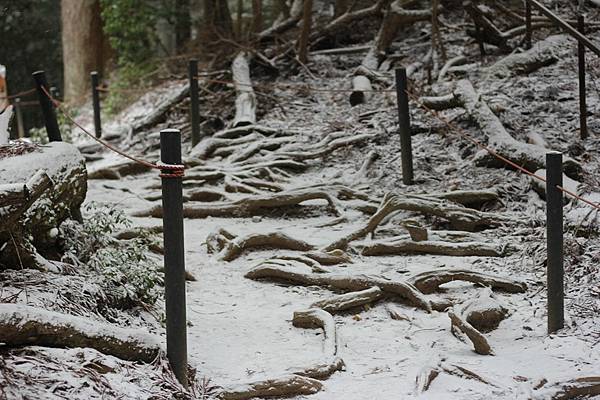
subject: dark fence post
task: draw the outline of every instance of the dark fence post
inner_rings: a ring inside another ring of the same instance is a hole
[[[410,123],[409,102],[407,90],[407,77],[405,68],[402,67],[395,70],[397,98],[399,125],[401,148],[402,176],[404,184],[409,185],[413,184],[413,168],[412,155],[411,132]]]
[[[547,310],[548,318],[548,333],[550,334],[564,327],[564,279],[563,256],[563,192],[556,186],[562,186],[562,154],[558,152],[549,152],[546,156],[546,192],[547,214],[547,288],[548,292],[547,296],[548,300]]]
[[[192,137],[192,146],[195,146],[200,140],[200,126],[199,107],[198,84],[198,61],[195,59],[191,59],[188,66],[189,78],[190,102],[191,133]]]
[[[529,50],[532,46],[532,10],[531,5],[529,1],[525,0],[525,5],[526,23],[525,46]]]
[[[476,39],[478,43],[480,54],[482,61],[483,62],[486,55],[485,46],[483,39],[483,33],[481,28],[479,24],[474,20],[475,27],[476,33]]]
[[[179,381],[185,388],[188,384],[187,370],[186,300],[184,240],[182,185],[182,177],[172,177],[173,171],[169,170],[161,170],[166,175],[162,179],[162,199],[164,238],[165,290],[167,354],[172,370]],[[182,162],[181,149],[181,135],[178,129],[165,129],[160,132],[161,163],[179,166]]]
[[[580,119],[580,135],[581,139],[585,139],[588,137],[587,120],[586,91],[586,77],[585,54],[585,45],[578,40],[578,60],[579,82]],[[584,15],[580,14],[578,17],[578,30],[583,34],[585,34],[585,26]]]
[[[21,100],[20,98],[16,98],[14,103],[14,107],[16,116],[17,127],[18,137],[20,139],[25,137],[25,132],[24,128],[22,111]]]
[[[98,72],[94,71],[90,75],[91,79],[92,93],[93,110],[93,114],[95,133],[96,137],[99,138],[102,136],[101,119],[100,99],[99,92],[98,88],[100,83],[99,80],[99,76]]]
[[[44,119],[49,141],[51,142],[58,141],[62,141],[61,135],[56,117],[54,106],[50,98],[48,97],[49,89],[44,71],[37,71],[32,74],[36,85],[40,105]]]

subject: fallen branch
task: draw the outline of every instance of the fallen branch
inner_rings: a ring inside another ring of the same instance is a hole
[[[232,125],[234,128],[247,125],[253,125],[256,121],[256,96],[253,89],[250,77],[249,56],[247,52],[241,51],[235,58],[231,67],[234,84],[237,95],[235,103],[236,109],[236,114]]]

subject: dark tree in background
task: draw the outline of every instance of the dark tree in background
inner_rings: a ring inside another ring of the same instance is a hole
[[[0,0],[0,64],[6,65],[9,94],[32,88],[33,84],[31,73],[40,69],[45,69],[50,84],[62,89],[63,79],[62,64],[60,0]],[[41,115],[36,108],[28,108],[24,116],[26,126],[41,126]]]

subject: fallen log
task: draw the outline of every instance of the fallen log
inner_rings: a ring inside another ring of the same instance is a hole
[[[487,138],[488,144],[495,152],[507,159],[531,171],[545,167],[545,157],[548,150],[545,148],[518,141],[507,132],[498,118],[475,90],[472,84],[467,80],[461,80],[456,84],[455,94],[459,99],[461,105],[481,129]],[[475,156],[475,163],[482,166],[501,167],[509,167],[504,161],[500,160],[484,150],[480,150]],[[578,162],[569,157],[563,157],[563,167],[566,174],[572,177],[577,177],[581,175],[582,167]]]
[[[141,361],[148,363],[152,362],[162,351],[160,339],[141,330],[127,329],[93,320],[59,313],[29,306],[13,304],[0,304],[0,342],[11,347],[32,345],[63,348],[82,347],[90,347],[103,353],[127,360]]]
[[[522,53],[514,53],[498,61],[486,69],[484,73],[497,78],[505,78],[516,75],[530,73],[544,66],[550,65],[558,60],[561,49],[571,46],[568,35],[562,34],[547,37],[547,38],[533,45],[532,48]]]
[[[440,286],[446,283],[459,280],[490,287],[510,293],[524,293],[527,289],[527,285],[523,282],[518,280],[477,272],[461,269],[439,269],[422,272],[411,277],[407,281],[423,293],[427,294],[432,293],[438,290]]]
[[[231,67],[234,84],[237,95],[235,103],[236,111],[235,117],[232,125],[234,128],[249,125],[255,124],[256,120],[256,98],[250,77],[249,59],[250,59],[249,53],[243,51],[238,53],[233,62]]]

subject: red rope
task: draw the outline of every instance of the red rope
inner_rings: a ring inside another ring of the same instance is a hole
[[[180,178],[184,176],[185,165],[180,165],[167,164],[159,163],[155,164],[142,159],[137,158],[126,153],[107,142],[97,137],[86,129],[80,124],[67,112],[65,110],[61,102],[53,98],[46,88],[42,86],[42,90],[58,110],[72,123],[97,142],[114,152],[128,159],[152,169],[162,170],[159,176],[162,178]]]
[[[450,130],[456,132],[462,137],[468,140],[487,152],[494,157],[498,159],[523,173],[532,177],[542,182],[547,183],[546,178],[538,175],[517,164],[496,152],[487,146],[477,140],[467,133],[461,128],[452,124],[448,120],[443,117],[436,111],[421,103],[416,96],[408,91],[406,91],[407,95],[423,109],[445,124]],[[584,198],[561,186],[557,185],[556,187],[565,194],[578,200],[600,211],[600,204],[596,204],[589,200]]]
[[[4,96],[0,96],[0,100],[9,100],[14,99],[19,97],[23,97],[27,96],[36,92],[36,89],[34,88],[32,89],[31,89],[24,91],[12,95]]]
[[[274,84],[258,83],[253,85],[251,84],[241,84],[230,81],[211,79],[206,79],[203,81],[210,83],[214,83],[228,85],[232,85],[243,86],[251,88],[256,87],[256,88],[269,89],[277,88],[285,90],[289,89],[306,90],[313,92],[347,93],[356,91],[353,89],[327,89],[317,88],[304,84],[280,84],[272,83]],[[373,89],[369,90],[360,90],[360,92],[385,93],[395,93],[396,89],[386,89],[378,90]]]

